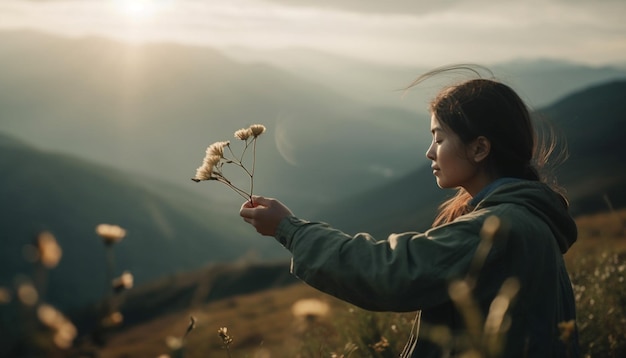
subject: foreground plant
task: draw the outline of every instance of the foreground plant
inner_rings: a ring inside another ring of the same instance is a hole
[[[260,124],[254,124],[247,128],[243,128],[238,130],[234,133],[234,137],[244,142],[244,147],[239,157],[233,152],[230,141],[221,141],[213,143],[207,148],[205,157],[201,166],[197,168],[195,177],[191,179],[196,182],[212,180],[222,182],[238,194],[251,202],[254,186],[254,177],[256,158],[256,142],[258,137],[266,131],[266,127]],[[226,177],[223,170],[225,164],[232,164],[242,169],[249,178],[249,190],[245,190],[239,187]],[[246,167],[244,163],[244,158],[246,153],[251,146],[252,148],[252,161],[251,168]]]
[[[126,230],[118,225],[106,224],[103,223],[96,226],[95,230],[98,236],[101,238],[105,248],[106,260],[106,275],[105,296],[100,304],[98,320],[94,332],[92,332],[92,337],[97,345],[105,346],[108,332],[122,324],[124,318],[120,310],[124,300],[124,292],[132,288],[134,281],[134,277],[129,271],[125,271],[118,277],[115,276],[116,267],[114,251],[114,246],[122,241],[126,236]]]
[[[223,345],[223,346],[226,350],[229,358],[230,356],[231,358],[230,347],[231,343],[233,342],[233,338],[228,334],[228,328],[226,327],[222,327],[218,329],[218,334],[222,341]]]

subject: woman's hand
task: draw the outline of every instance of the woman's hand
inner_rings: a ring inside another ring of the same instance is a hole
[[[256,231],[263,235],[270,236],[275,236],[278,225],[283,218],[293,215],[289,208],[276,199],[266,198],[259,196],[253,196],[252,202],[248,201],[243,204],[240,210],[240,216],[244,218],[245,221],[255,227]]]

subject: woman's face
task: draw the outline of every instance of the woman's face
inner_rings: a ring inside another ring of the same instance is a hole
[[[440,124],[435,115],[431,115],[431,131],[433,140],[426,153],[426,157],[432,161],[431,167],[436,178],[439,188],[451,188],[462,187],[473,196],[480,188],[476,188],[478,172],[478,166],[470,160],[466,147],[457,134],[447,127]]]

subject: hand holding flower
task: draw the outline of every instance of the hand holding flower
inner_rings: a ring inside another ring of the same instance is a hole
[[[258,196],[254,196],[253,201],[246,201],[242,206],[240,210],[240,214],[244,219],[244,220],[253,226],[260,234],[268,236],[275,236],[278,225],[285,217],[294,216],[290,209],[279,201],[275,199]]]

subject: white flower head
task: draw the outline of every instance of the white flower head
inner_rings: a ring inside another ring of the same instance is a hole
[[[212,176],[213,166],[208,164],[206,161],[203,165],[197,168],[195,177],[191,179],[197,182],[205,180],[211,180]],[[211,156],[214,157],[216,156]]]
[[[236,154],[231,146],[229,141],[219,141],[214,143],[207,147],[205,157],[201,166],[196,169],[196,175],[191,180],[195,182],[213,180],[225,184],[238,194],[247,200],[252,201],[252,196],[256,158],[256,138],[267,130],[263,124],[254,124],[246,128],[242,128],[234,132],[234,137],[243,141],[243,149],[240,154]],[[230,165],[238,167],[249,177],[249,190],[242,189],[226,178],[223,168]],[[250,169],[247,167],[248,162],[244,160],[245,155],[251,151],[252,161]],[[225,157],[225,149],[227,146],[228,152]]]
[[[208,155],[204,158],[203,163],[203,165],[207,166],[212,169],[215,166],[219,163],[222,158],[223,157],[221,157],[217,155]]]
[[[254,135],[253,134],[250,128],[244,128],[237,130],[234,134],[235,137],[241,140],[247,140],[250,136]]]
[[[225,157],[224,156],[224,149],[225,147],[230,145],[230,141],[223,141],[219,142],[216,142],[212,144],[208,147],[206,152],[207,156],[217,156],[221,158]]]
[[[110,245],[120,241],[126,236],[126,230],[117,225],[103,224],[99,224],[96,228],[97,233],[103,240],[105,244]]]
[[[58,348],[65,349],[69,348],[77,334],[77,330],[73,323],[62,314],[62,313],[52,306],[48,304],[41,304],[37,309],[37,316],[41,322],[52,330],[53,334],[53,341]]]
[[[250,126],[249,129],[254,137],[257,137],[266,131],[266,127],[264,125],[260,124],[254,124]]]
[[[325,302],[314,298],[309,299],[301,299],[296,302],[292,306],[292,312],[295,317],[303,318],[322,317],[327,315],[330,310],[330,306]]]
[[[130,289],[133,287],[134,279],[133,275],[129,272],[128,271],[124,271],[120,277],[114,279],[112,283],[113,289],[117,292],[121,292],[121,291]]]
[[[38,235],[37,240],[37,244],[39,255],[39,260],[45,267],[50,268],[56,267],[60,260],[62,255],[62,250],[54,236],[50,232],[44,231]]]

